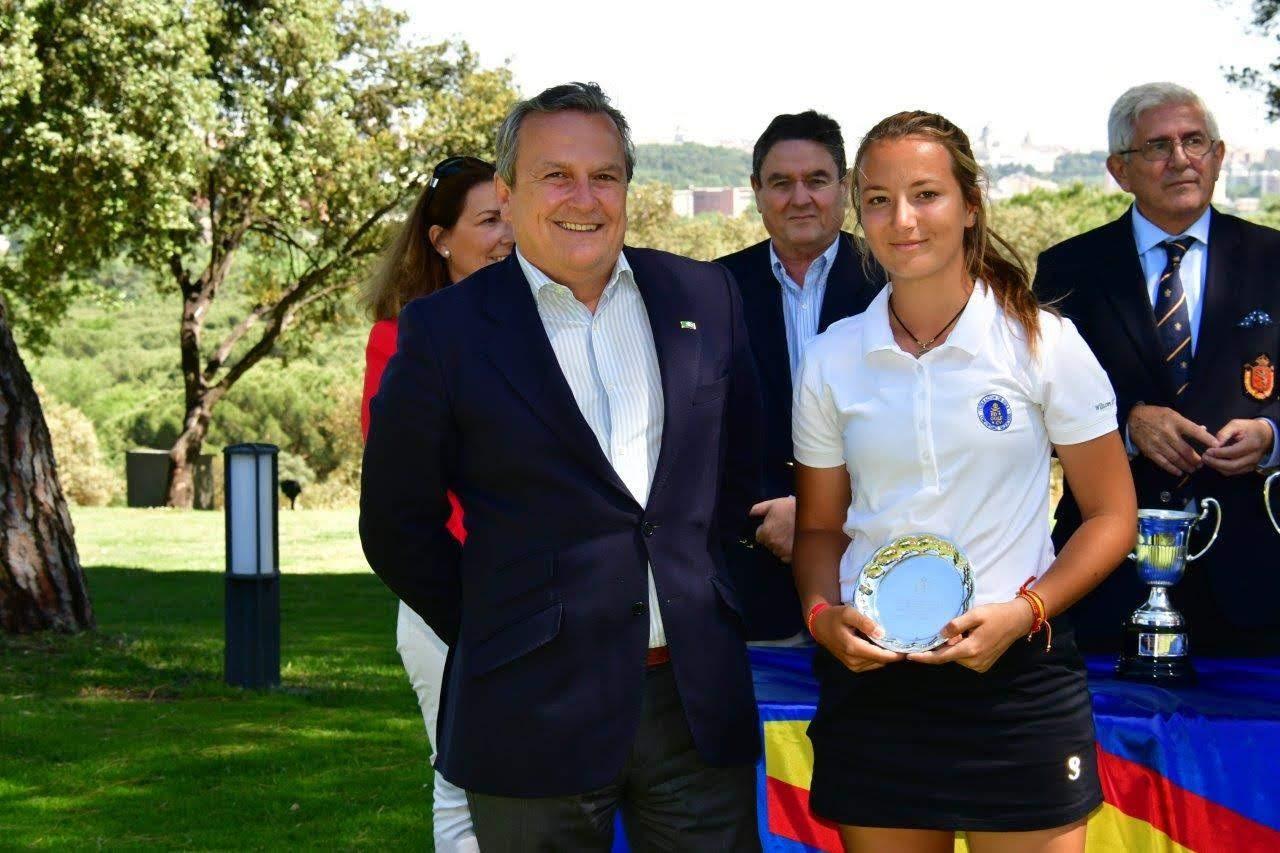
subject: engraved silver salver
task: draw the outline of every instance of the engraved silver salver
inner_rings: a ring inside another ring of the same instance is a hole
[[[860,570],[854,594],[854,607],[884,628],[885,636],[872,642],[891,651],[906,653],[926,651],[942,645],[946,640],[939,633],[947,623],[970,609],[974,590],[972,569],[968,560],[954,543],[933,534],[914,534],[896,538],[875,552]]]

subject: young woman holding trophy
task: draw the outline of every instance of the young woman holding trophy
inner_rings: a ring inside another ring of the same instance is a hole
[[[884,119],[865,137],[856,155],[853,199],[869,248],[892,281],[863,314],[835,324],[806,351],[795,391],[794,424],[798,507],[793,565],[808,626],[818,643],[819,707],[809,731],[816,759],[810,799],[815,813],[837,822],[848,850],[950,851],[955,830],[965,831],[974,852],[1084,850],[1085,816],[1102,802],[1084,665],[1061,612],[1098,583],[1134,544],[1136,499],[1107,378],[1071,323],[1039,308],[1018,255],[989,229],[977,163],[966,135],[940,115],[909,111]],[[1049,536],[1049,460],[1055,448],[1087,520],[1056,557]]]

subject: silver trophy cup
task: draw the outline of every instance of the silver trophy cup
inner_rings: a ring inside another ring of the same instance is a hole
[[[1274,528],[1280,533],[1280,524],[1272,508],[1270,495],[1272,482],[1280,477],[1280,471],[1275,471],[1269,475],[1266,479],[1262,490],[1264,503],[1268,516]]]
[[[1138,539],[1135,551],[1128,556],[1135,561],[1140,579],[1151,587],[1147,600],[1131,614],[1126,624],[1123,651],[1117,667],[1119,676],[1141,681],[1180,682],[1194,680],[1194,673],[1189,656],[1189,644],[1184,617],[1170,604],[1169,589],[1181,579],[1188,563],[1202,557],[1216,541],[1222,518],[1221,506],[1213,497],[1201,500],[1201,512],[1143,509],[1138,511]],[[1213,531],[1207,544],[1198,553],[1188,554],[1190,532],[1208,517],[1211,506],[1215,516]]]

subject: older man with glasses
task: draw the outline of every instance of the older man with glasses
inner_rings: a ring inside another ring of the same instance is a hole
[[[1280,354],[1280,288],[1275,285],[1280,262],[1280,232],[1216,211],[1210,204],[1226,150],[1213,115],[1195,93],[1171,83],[1149,83],[1129,89],[1114,103],[1108,122],[1110,174],[1136,201],[1120,219],[1049,248],[1039,259],[1035,286],[1042,301],[1053,301],[1075,323],[1096,354],[1114,386],[1141,507],[1177,509],[1209,496],[1221,501],[1223,519],[1220,540],[1177,587],[1175,604],[1187,618],[1195,653],[1239,655],[1275,650],[1280,617],[1280,576],[1268,555],[1279,543],[1263,511],[1260,470],[1280,462],[1275,426],[1280,417],[1273,371]],[[1112,650],[1120,644],[1122,621],[1145,596],[1134,571],[1122,567],[1072,610],[1084,650]],[[1081,524],[1081,510],[1068,489],[1058,507],[1054,541],[1059,548]]]

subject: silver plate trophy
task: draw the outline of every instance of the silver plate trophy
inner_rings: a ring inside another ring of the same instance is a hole
[[[1280,477],[1280,471],[1275,471],[1268,476],[1264,483],[1262,491],[1264,503],[1268,516],[1274,528],[1280,533],[1280,524],[1272,508],[1270,494],[1272,482]]]
[[[872,641],[888,650],[903,653],[926,651],[945,643],[939,632],[951,620],[970,609],[974,588],[971,566],[956,545],[940,537],[928,534],[915,534],[896,538],[875,552],[861,569],[855,590],[853,603],[855,608],[878,623],[885,630],[885,636]]]
[[[1184,618],[1171,604],[1168,590],[1183,577],[1187,563],[1201,558],[1216,541],[1222,518],[1222,508],[1214,498],[1204,498],[1199,512],[1147,509],[1138,510],[1138,541],[1134,552],[1127,556],[1136,563],[1139,578],[1150,586],[1148,600],[1135,610],[1126,622],[1122,654],[1117,665],[1117,675],[1133,680],[1166,683],[1190,682],[1195,677],[1189,654],[1190,646]],[[1197,553],[1188,555],[1188,544],[1191,531],[1207,518],[1211,507],[1215,512],[1214,528],[1207,544]]]

